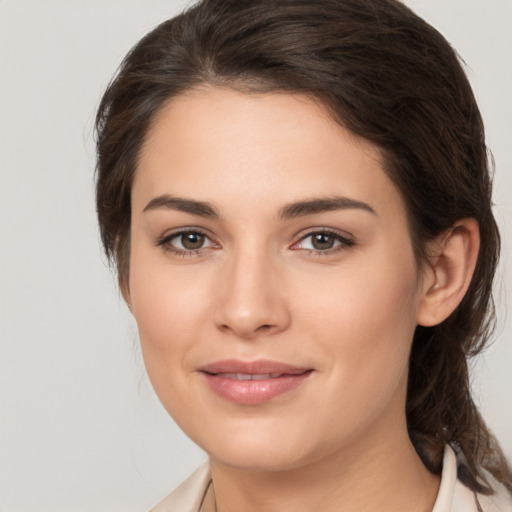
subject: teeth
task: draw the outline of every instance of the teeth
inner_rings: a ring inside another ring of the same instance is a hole
[[[256,375],[251,375],[252,379],[250,380],[263,380],[267,379],[272,378],[272,374],[254,374]]]
[[[257,374],[232,373],[231,373],[219,373],[218,376],[229,379],[241,381],[256,380],[264,380],[278,377],[282,374],[277,373]]]

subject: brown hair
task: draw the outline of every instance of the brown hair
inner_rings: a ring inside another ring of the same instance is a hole
[[[97,208],[102,240],[107,256],[116,263],[121,284],[128,280],[131,187],[140,149],[152,120],[169,99],[203,83],[248,92],[290,92],[306,94],[320,101],[340,124],[379,147],[384,157],[386,171],[401,192],[407,206],[412,239],[419,263],[426,261],[425,244],[467,216],[477,219],[480,227],[481,249],[471,285],[460,305],[446,321],[434,327],[417,327],[412,347],[406,412],[410,436],[426,466],[434,473],[441,472],[443,448],[449,442],[465,461],[459,476],[475,491],[493,493],[486,470],[512,491],[512,474],[495,438],[490,434],[471,397],[467,361],[483,349],[493,328],[492,284],[499,253],[499,234],[491,209],[491,184],[483,124],[472,90],[454,50],[442,35],[397,0],[204,0],[180,15],[161,24],[141,40],[125,58],[118,73],[103,96],[97,115]]]

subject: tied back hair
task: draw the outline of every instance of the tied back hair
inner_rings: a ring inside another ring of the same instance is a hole
[[[204,85],[229,88],[248,93],[302,93],[320,102],[340,125],[377,146],[382,154],[386,173],[399,189],[406,205],[412,242],[418,264],[425,264],[427,244],[463,218],[475,218],[480,226],[481,245],[475,273],[464,299],[449,318],[435,327],[417,327],[412,344],[406,410],[410,437],[425,465],[435,474],[441,473],[443,448],[449,442],[466,462],[459,473],[468,487],[480,492],[492,494],[489,474],[512,492],[512,474],[498,443],[488,429],[471,397],[468,361],[484,349],[495,325],[492,286],[500,249],[499,234],[491,207],[491,177],[482,119],[472,91],[456,53],[442,35],[397,0],[204,0],[150,32],[128,54],[101,101],[97,116],[97,209],[102,240],[107,255],[117,266],[120,284],[128,283],[131,188],[140,150],[156,114],[175,96]]]

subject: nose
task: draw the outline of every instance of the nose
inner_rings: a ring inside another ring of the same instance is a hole
[[[215,322],[218,328],[225,332],[247,340],[279,333],[287,329],[290,324],[291,320],[286,293],[282,286],[282,277],[277,267],[268,256],[253,254],[245,257],[241,254],[225,264],[224,272],[220,275],[219,291],[216,301]]]

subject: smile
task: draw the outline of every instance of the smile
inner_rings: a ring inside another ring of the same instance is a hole
[[[261,404],[296,388],[306,380],[312,373],[313,369],[292,366],[278,362],[263,360],[251,362],[246,362],[235,360],[224,360],[207,365],[200,370],[209,388],[217,395],[229,401],[244,405],[256,405]]]

